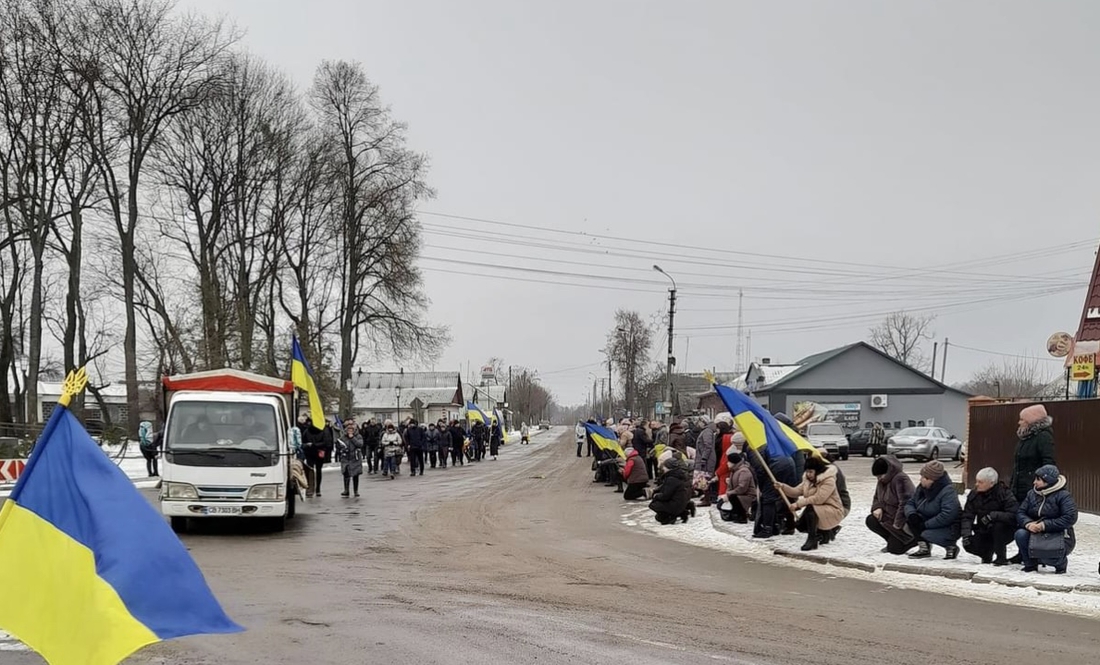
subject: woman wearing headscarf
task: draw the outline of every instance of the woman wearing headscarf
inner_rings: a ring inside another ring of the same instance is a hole
[[[1053,419],[1048,415],[1044,405],[1035,404],[1025,408],[1020,412],[1017,433],[1018,441],[1015,449],[1013,469],[1010,487],[1018,502],[1022,503],[1033,489],[1033,480],[1038,469],[1043,466],[1056,464],[1054,452],[1054,439],[1052,431]]]
[[[349,497],[349,490],[353,488],[355,498],[359,497],[359,483],[363,470],[363,460],[366,453],[366,445],[354,422],[350,421],[346,424],[344,435],[337,443],[338,460],[341,465],[344,488],[341,497]]]

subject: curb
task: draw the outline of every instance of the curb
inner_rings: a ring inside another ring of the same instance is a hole
[[[793,551],[779,547],[773,547],[764,541],[759,541],[760,544],[769,548],[775,556],[783,558],[862,571],[867,573],[890,572],[941,578],[969,582],[977,584],[994,584],[1014,588],[1032,588],[1039,592],[1100,594],[1100,584],[1079,584],[1072,587],[1055,585],[1037,581],[1008,580],[974,571],[938,568],[902,563],[887,563],[880,566],[872,563]],[[719,532],[748,541],[745,537],[727,528],[718,516],[716,511],[708,511],[712,525]]]

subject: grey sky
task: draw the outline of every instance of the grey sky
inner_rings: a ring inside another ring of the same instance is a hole
[[[889,309],[914,308],[938,313],[936,337],[974,348],[1045,357],[1044,341],[1055,330],[1075,331],[1100,225],[1095,192],[1100,170],[1100,48],[1100,5],[1089,2],[750,3],[740,2],[301,2],[188,0],[183,6],[226,15],[247,32],[244,44],[306,85],[323,58],[361,60],[398,117],[408,123],[412,144],[432,157],[430,181],[439,193],[423,210],[564,231],[634,238],[642,243],[534,231],[425,215],[425,276],[433,320],[451,326],[454,340],[435,368],[477,365],[491,356],[540,369],[561,402],[581,402],[617,306],[655,316],[665,308],[665,281],[650,269],[655,257],[682,285],[676,349],[684,371],[731,367],[735,354],[736,286],[745,287],[745,327],[752,330],[752,354],[783,362],[859,339]],[[959,381],[996,356],[952,347],[947,381]],[[538,268],[545,273],[486,270],[440,258]],[[567,277],[561,271],[644,280],[640,283]],[[447,235],[446,227],[476,229],[474,242]],[[635,257],[568,251],[569,247],[594,248]],[[495,232],[508,234],[506,245],[484,239]],[[770,256],[720,255],[721,248]],[[1013,303],[1012,293],[1044,296]]]

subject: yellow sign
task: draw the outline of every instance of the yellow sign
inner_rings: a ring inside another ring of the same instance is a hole
[[[1086,355],[1074,355],[1071,369],[1070,378],[1075,381],[1092,381],[1095,377],[1095,354],[1090,354]]]

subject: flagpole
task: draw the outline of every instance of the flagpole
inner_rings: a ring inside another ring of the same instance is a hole
[[[746,443],[746,445],[752,452],[756,454],[757,458],[771,480],[773,484],[779,484],[779,482],[759,451]],[[779,491],[780,494],[789,511],[793,514],[797,512],[797,510],[783,491]]]

